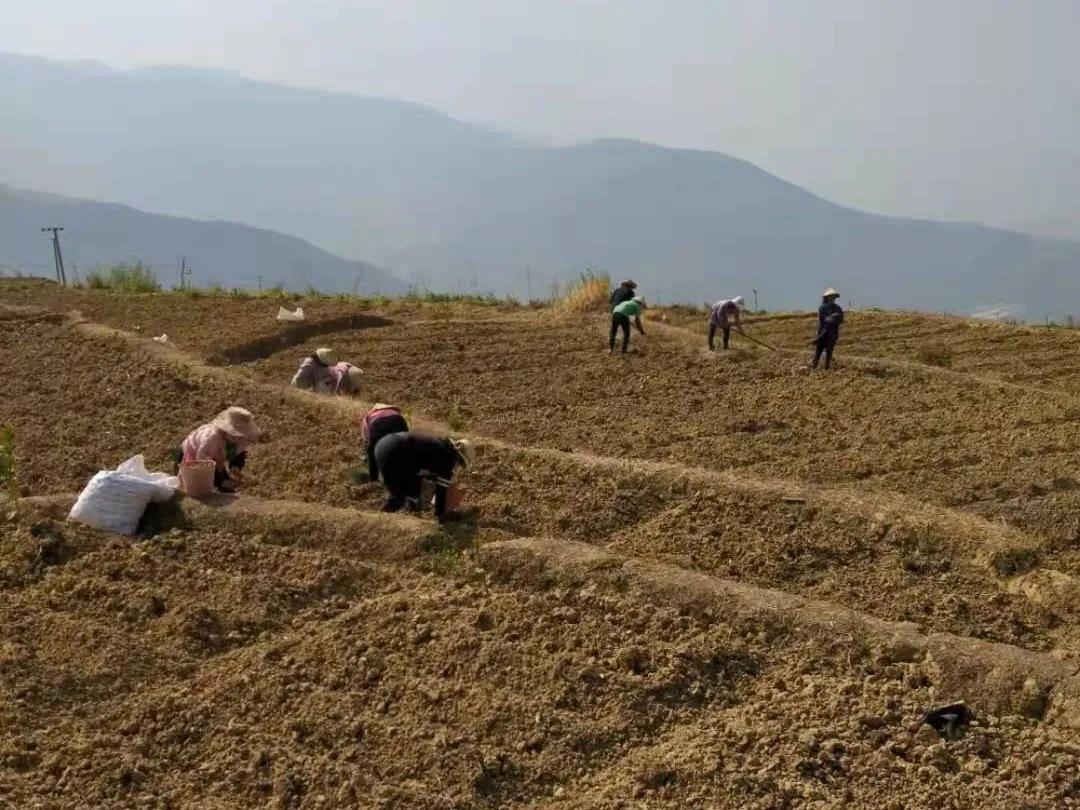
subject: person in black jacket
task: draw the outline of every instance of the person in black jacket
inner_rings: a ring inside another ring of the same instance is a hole
[[[635,296],[636,284],[633,280],[625,280],[614,290],[610,297],[610,310],[614,310],[619,304],[629,300]]]
[[[840,295],[834,288],[828,288],[823,295],[823,302],[819,309],[819,328],[817,336],[814,342],[815,352],[811,367],[812,370],[817,368],[822,355],[825,354],[825,368],[830,369],[834,349],[839,337],[839,330],[844,318],[843,309],[835,302]]]
[[[394,433],[382,438],[374,448],[375,459],[389,496],[383,507],[383,512],[396,512],[404,507],[419,508],[422,481],[426,478],[434,480],[436,486],[435,501],[435,515],[441,521],[446,515],[446,494],[457,466],[466,467],[473,461],[474,449],[468,440],[430,437],[409,433]]]

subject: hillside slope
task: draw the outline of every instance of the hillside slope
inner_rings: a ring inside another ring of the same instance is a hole
[[[360,256],[435,287],[488,289],[536,295],[589,265],[636,277],[654,295],[694,302],[756,287],[768,309],[805,306],[828,282],[863,304],[959,311],[1002,305],[1033,319],[1080,310],[1080,247],[977,226],[876,217],[834,205],[742,161],[717,153],[681,151],[626,141],[604,141],[561,149],[536,148],[417,105],[275,86],[216,71],[164,68],[120,72],[9,55],[0,57],[0,176],[18,185],[125,202],[150,211],[237,221],[296,234],[344,255]],[[62,99],[63,105],[42,105],[43,98]]]
[[[185,257],[193,275],[188,279],[198,286],[255,287],[261,277],[266,287],[279,283],[292,290],[304,290],[310,286],[320,290],[394,294],[404,292],[404,282],[374,265],[340,258],[292,236],[228,222],[211,222],[149,214],[126,206],[65,198],[56,195],[19,191],[0,185],[0,268],[50,277],[54,275],[51,247],[41,226],[61,226],[65,229],[61,237],[66,267],[72,278],[102,264],[139,260],[151,264],[160,282],[167,286],[178,285],[180,258]]]

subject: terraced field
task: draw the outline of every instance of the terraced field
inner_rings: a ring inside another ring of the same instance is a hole
[[[1028,331],[882,313],[854,315],[841,348],[884,347],[938,328],[957,361],[944,370],[902,356],[845,358],[834,373],[807,375],[803,354],[743,348],[709,355],[691,318],[649,323],[628,358],[607,354],[605,317],[500,307],[310,302],[304,330],[276,324],[277,301],[99,294],[23,282],[0,288],[0,368],[8,385],[0,421],[14,424],[21,499],[0,525],[0,706],[0,799],[15,806],[282,807],[1080,807],[1077,578],[1080,574],[1079,402],[1066,376],[1013,384],[1006,370],[1034,353]],[[57,521],[91,473],[140,451],[157,467],[191,427],[231,402],[252,408],[269,437],[251,452],[249,488],[226,504],[183,504],[152,516],[145,541],[110,538]],[[468,513],[446,529],[420,518],[378,516],[379,488],[351,483],[359,455],[359,416],[374,399],[403,404],[421,429],[470,435],[480,443],[480,461],[466,476]],[[320,398],[285,387],[300,357],[322,344],[365,368],[368,387],[357,400]],[[923,711],[959,698],[976,710],[977,723],[952,740],[919,723]],[[790,317],[752,326],[775,345],[796,348],[806,320]],[[1069,355],[1071,332],[1040,332],[1041,352]],[[977,367],[980,333],[999,367]]]

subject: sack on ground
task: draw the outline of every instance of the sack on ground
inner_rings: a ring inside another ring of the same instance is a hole
[[[137,455],[124,462],[115,470],[97,472],[84,488],[69,514],[69,519],[106,531],[125,534],[134,534],[147,505],[151,502],[166,502],[174,496],[178,483],[177,477],[163,473],[146,471],[143,455]]]
[[[293,312],[283,307],[279,307],[278,313],[276,317],[279,321],[297,322],[305,320],[304,312],[302,307],[299,307]]]

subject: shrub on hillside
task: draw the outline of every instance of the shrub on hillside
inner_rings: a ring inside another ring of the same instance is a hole
[[[92,289],[101,289],[127,293],[140,292],[155,292],[159,290],[160,286],[150,266],[137,261],[133,263],[124,262],[108,267],[99,268],[88,273],[86,279],[86,286]]]
[[[940,367],[947,368],[952,367],[953,355],[951,348],[945,343],[941,341],[935,341],[921,345],[916,352],[916,358],[923,363]]]

